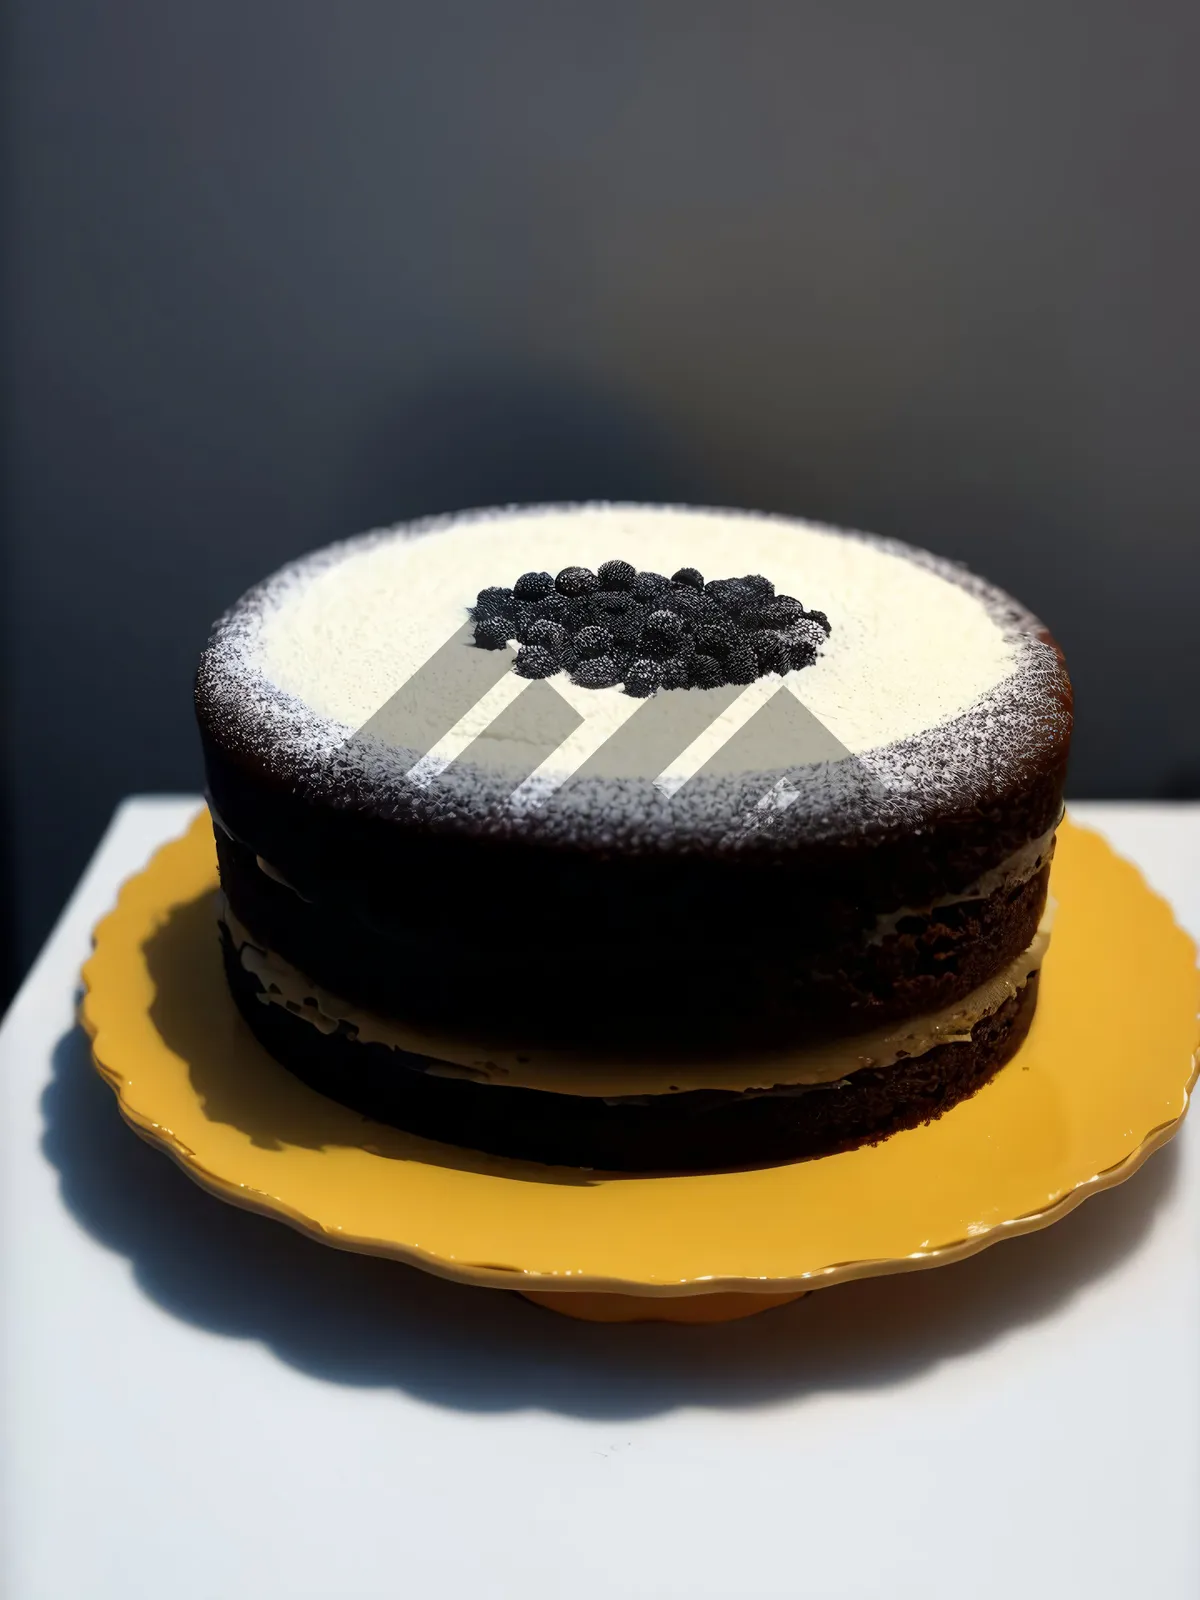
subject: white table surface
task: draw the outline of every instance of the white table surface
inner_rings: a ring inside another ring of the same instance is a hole
[[[123,805],[0,1031],[3,1593],[7,1600],[271,1600],[275,1597],[455,1596],[852,1597],[935,1600],[1200,1596],[1200,1131],[1193,1125],[1119,1190],[1098,1196],[1045,1233],[1006,1242],[958,1266],[829,1289],[784,1309],[720,1328],[602,1327],[563,1320],[510,1294],[456,1286],[391,1263],[341,1254],[209,1197],[124,1126],[72,1020],[77,970],[118,883],[193,814],[195,800],[138,798]],[[1200,934],[1200,806],[1075,805],[1075,816],[1101,827]]]

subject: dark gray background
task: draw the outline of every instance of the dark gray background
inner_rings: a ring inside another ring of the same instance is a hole
[[[31,956],[117,799],[127,791],[200,786],[188,691],[209,618],[253,579],[304,548],[398,516],[503,500],[594,496],[675,498],[793,510],[908,537],[969,561],[1040,609],[1064,642],[1081,698],[1072,790],[1079,795],[1166,795],[1200,791],[1196,617],[1200,341],[1197,337],[1200,7],[1179,3],[906,3],[596,0],[589,4],[378,0],[11,0],[8,24],[4,740],[10,972]]]

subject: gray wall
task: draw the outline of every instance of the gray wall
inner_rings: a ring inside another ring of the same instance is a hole
[[[593,0],[591,4],[377,0],[13,0],[9,24],[6,564],[8,827],[17,958],[30,956],[120,794],[199,785],[188,681],[209,619],[248,582],[303,548],[387,519],[497,500],[600,495],[677,498],[794,510],[908,537],[973,563],[1039,608],[1064,641],[1081,696],[1074,793],[1148,795],[1200,790],[1195,619],[1200,481],[1196,463],[1200,8],[1179,3],[1016,4]]]

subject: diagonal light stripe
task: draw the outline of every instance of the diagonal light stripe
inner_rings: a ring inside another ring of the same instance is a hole
[[[423,788],[429,787],[498,717],[504,714],[531,685],[531,680],[519,676],[510,670],[474,703],[459,720],[409,771],[408,780]],[[511,666],[512,652],[494,652],[503,657]]]
[[[655,779],[655,787],[669,800],[729,742],[783,686],[779,677],[763,677],[746,686],[732,702],[726,705]],[[701,691],[706,696],[716,691]],[[693,695],[697,691],[684,691]]]
[[[771,676],[747,685],[702,691],[670,690],[638,702],[614,691],[587,691],[570,683],[530,682],[512,672],[513,650],[482,651],[473,645],[472,624],[464,624],[352,737],[371,737],[404,751],[421,752],[408,773],[411,782],[426,788],[459,760],[507,773],[513,780],[512,802],[519,811],[542,806],[575,779],[650,778],[668,801],[697,775],[776,770],[844,758],[850,753],[804,705],[790,682]],[[757,803],[760,814],[786,809],[799,795],[793,781],[782,777]]]
[[[803,780],[796,782],[797,771],[834,762],[854,762],[851,753],[804,703],[791,683],[785,683],[782,693],[765,698],[748,720],[720,746],[694,774],[695,780],[773,772],[782,774],[760,797],[745,824],[755,828],[790,807],[803,793]],[[864,767],[860,779],[865,793],[870,791],[872,779]]]
[[[742,693],[739,685],[707,690],[661,690],[643,701],[632,701],[635,711],[577,774],[580,778],[621,778],[654,779],[686,750]]]
[[[400,751],[412,751],[417,758],[433,751],[473,713],[481,700],[512,676],[512,649],[487,651],[473,644],[473,624],[465,621],[415,673],[411,675],[353,735],[350,742],[366,738],[378,741]],[[492,714],[508,703],[502,693]]]
[[[516,809],[527,812],[546,804],[566,784],[580,775],[596,754],[607,746],[615,736],[610,721],[600,718],[589,719],[585,716],[578,727],[516,789],[511,798]],[[630,701],[630,716],[635,715],[646,702]]]
[[[546,762],[580,724],[580,715],[548,681],[540,680],[531,683],[463,749],[459,758],[463,765],[475,765],[492,774],[503,774],[517,788]]]
[[[606,693],[604,714],[586,720],[529,778],[513,798],[522,811],[538,808],[575,781],[629,778],[651,781],[700,735],[744,692],[739,685],[705,691],[667,690],[641,701],[617,692],[615,703]],[[596,692],[571,686],[564,691],[586,717],[587,702]],[[622,705],[626,715],[615,727],[611,715],[614,703]]]
[[[706,776],[740,775],[751,772],[766,773],[806,767],[847,758],[852,754],[804,703],[793,685],[785,680],[782,693],[765,698],[752,716],[710,756],[701,769]]]

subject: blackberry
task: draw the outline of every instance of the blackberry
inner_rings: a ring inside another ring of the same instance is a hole
[[[509,617],[514,614],[515,606],[513,590],[501,587],[489,587],[479,591],[472,613],[475,620],[496,617]]]
[[[729,620],[723,607],[710,595],[704,593],[699,595],[694,611],[689,615],[689,621],[694,628],[705,624],[720,626],[726,626]]]
[[[659,686],[661,678],[661,668],[657,661],[643,657],[634,659],[627,667],[624,674],[624,685],[627,693],[638,698],[645,698],[653,694]]]
[[[635,598],[644,601],[653,601],[665,589],[670,589],[670,580],[663,575],[652,571],[637,572],[632,588]]]
[[[680,584],[671,593],[662,595],[656,602],[659,607],[673,612],[686,620],[692,620],[699,617],[703,609],[703,600],[697,589]]]
[[[704,586],[704,593],[721,604],[725,606],[729,597],[740,592],[742,588],[739,580],[735,578],[709,580]]]
[[[510,619],[497,615],[483,617],[476,621],[474,629],[474,642],[476,646],[486,649],[500,649],[506,646],[514,625]]]
[[[770,626],[764,604],[754,597],[750,602],[732,621],[733,626],[748,638],[754,634]]]
[[[714,657],[697,652],[688,663],[688,682],[690,688],[711,688],[720,687],[725,681],[724,673],[721,665]]]
[[[569,610],[569,602],[560,594],[551,592],[534,603],[533,608],[533,616],[537,619],[544,619],[559,623],[565,623]]]
[[[498,586],[483,588],[469,611],[477,646],[499,650],[515,639],[520,644],[514,669],[527,678],[541,678],[566,669],[577,684],[599,688],[624,682],[629,693],[645,698],[658,688],[701,687],[748,683],[766,672],[782,673],[811,664],[831,630],[825,613],[807,610],[792,595],[776,594],[773,582],[760,573],[706,580],[696,567],[680,567],[670,578],[653,571],[639,571],[628,561],[610,560],[593,570],[579,566],[563,568],[554,579],[548,572],[528,571],[509,589]]]
[[[815,651],[825,642],[826,632],[822,624],[810,616],[804,616],[792,624],[785,632],[783,636],[788,640],[789,644],[801,642],[809,644]]]
[[[725,659],[734,645],[734,632],[727,623],[719,625],[703,625],[693,630],[693,636],[697,652],[721,661]]]
[[[610,687],[620,682],[624,664],[609,654],[580,660],[572,672],[572,680],[577,684],[585,687],[596,688]]]
[[[719,596],[719,601],[730,618],[738,618],[745,612],[757,606],[760,600],[759,596],[736,580],[730,580],[729,585]]]
[[[660,687],[665,690],[686,688],[689,681],[688,658],[682,655],[677,655],[667,659],[661,663]]]
[[[590,593],[599,587],[599,580],[596,574],[586,567],[576,566],[562,569],[553,583],[557,592],[570,598],[582,596]]]
[[[546,641],[540,637],[539,630],[544,626],[560,628],[569,638],[571,630],[553,617],[542,617],[540,604],[526,608],[527,614],[521,618],[516,631],[516,636],[520,643],[545,645]]]
[[[526,644],[518,651],[515,663],[515,670],[521,676],[532,679],[542,679],[550,676],[559,670],[560,663],[558,658],[552,651],[536,644]]]
[[[589,626],[582,629],[574,636],[573,645],[577,656],[581,659],[598,658],[610,655],[614,641],[613,636],[608,629],[598,626]]]
[[[811,664],[831,630],[825,613],[806,610],[794,596],[776,593],[773,582],[761,573],[706,580],[695,567],[680,567],[670,578],[653,571],[638,571],[630,562],[611,559],[593,571],[585,567],[566,567],[554,578],[547,572],[526,571],[510,589],[497,586],[482,589],[470,611],[477,646],[498,650],[514,639],[520,644],[515,669],[526,677],[545,677],[560,669],[569,671],[576,683],[599,688],[625,681],[628,692],[644,698],[657,688],[702,687],[748,683],[766,672],[781,673]]]
[[[775,591],[773,582],[761,574],[747,574],[741,580],[742,585],[753,593],[756,597],[763,598],[774,596]]]
[[[704,588],[704,578],[697,568],[684,567],[676,571],[672,576],[672,581],[676,584],[684,585],[695,590],[700,590]]]
[[[549,573],[529,571],[519,577],[513,587],[513,593],[517,600],[534,601],[551,592],[554,586],[554,581]]]
[[[758,677],[758,662],[754,651],[746,642],[739,642],[731,651],[725,664],[726,681],[732,684],[749,684]]]
[[[804,616],[804,609],[800,602],[789,596],[782,595],[776,597],[757,608],[761,626],[769,628],[786,628]]]
[[[775,672],[782,674],[788,672],[790,665],[788,645],[779,634],[769,630],[762,630],[750,636],[750,644],[754,651],[760,673]]]
[[[797,622],[782,635],[787,644],[790,665],[794,670],[809,665],[815,658],[819,647],[824,642],[825,634],[819,623],[807,617]]]
[[[640,640],[646,615],[645,608],[635,606],[622,615],[612,618],[609,624],[609,630],[615,643],[629,647],[637,645]]]
[[[631,564],[622,560],[614,560],[603,563],[597,570],[597,575],[601,589],[607,591],[626,591],[632,588],[637,572]]]
[[[683,621],[670,610],[658,609],[649,612],[642,633],[642,643],[648,656],[662,659],[676,654],[684,631]]]
[[[548,650],[560,660],[570,641],[570,636],[566,628],[559,623],[545,618],[539,618],[532,623],[527,631],[526,643],[531,646],[539,646]]]
[[[594,624],[598,618],[592,595],[581,595],[565,599],[565,611],[561,619],[572,635],[576,634],[583,628]]]

